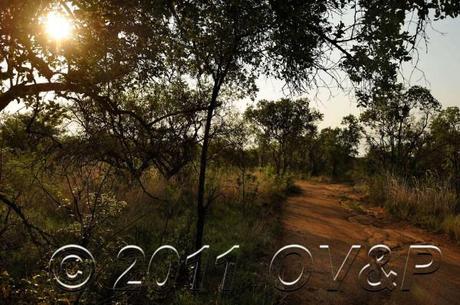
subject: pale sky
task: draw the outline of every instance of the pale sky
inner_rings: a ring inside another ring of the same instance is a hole
[[[432,90],[432,94],[441,102],[443,106],[460,106],[460,18],[437,21],[433,26],[434,29],[428,29],[429,43],[426,51],[423,44],[419,52],[420,56],[418,66],[425,74],[425,79],[423,79],[423,75],[420,71],[415,71],[411,78],[410,84],[414,85],[416,84],[425,86]],[[360,113],[352,96],[338,90],[333,91],[333,96],[331,97],[327,89],[319,89],[319,99],[314,99],[312,105],[324,114],[324,119],[320,126],[322,128],[330,126],[338,126],[343,117],[351,113],[356,114]],[[256,99],[267,99],[271,100],[280,98],[284,96],[282,89],[283,83],[275,80],[263,78],[258,81],[260,91]],[[411,75],[413,65],[406,65],[404,71],[405,78],[409,79]],[[242,101],[238,108],[243,108],[245,103]],[[316,92],[306,96],[308,96],[313,99]]]
[[[413,75],[411,79],[411,85],[417,84],[425,86],[432,90],[432,94],[441,102],[443,106],[460,106],[460,78],[459,74],[460,68],[460,18],[438,21],[433,25],[434,29],[428,29],[428,34],[430,38],[427,50],[420,49],[420,59],[417,67],[425,73],[425,79],[423,79],[423,74],[417,70]],[[306,96],[313,100],[312,106],[316,108],[324,114],[324,119],[320,126],[322,128],[330,126],[334,127],[339,125],[343,117],[351,113],[358,114],[360,110],[356,107],[356,103],[353,96],[339,90],[332,90],[333,97],[327,89],[319,89],[319,91],[315,91]],[[278,99],[286,95],[282,91],[283,83],[274,79],[260,78],[257,83],[260,90],[256,100],[264,99],[273,100]],[[246,106],[250,101],[246,100],[237,102],[235,106],[240,110],[244,110]],[[12,113],[22,107],[16,103],[12,103],[6,110]],[[405,78],[411,77],[412,65],[407,65],[404,71]]]

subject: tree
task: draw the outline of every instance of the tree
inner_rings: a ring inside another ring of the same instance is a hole
[[[414,86],[407,90],[403,90],[402,86],[399,86],[398,91],[393,91],[389,92],[385,95],[375,95],[369,107],[361,115],[361,121],[366,128],[366,137],[370,152],[378,157],[377,163],[384,169],[404,175],[409,174],[409,170],[414,168],[417,159],[416,155],[418,150],[426,143],[427,129],[433,116],[440,108],[440,103],[431,95],[430,91],[422,87]]]
[[[268,146],[272,151],[272,155],[275,166],[276,174],[281,176],[285,174],[292,165],[294,152],[299,150],[299,144],[303,138],[316,132],[316,123],[322,119],[322,114],[317,111],[310,108],[309,101],[305,99],[289,100],[291,99],[283,99],[276,101],[261,100],[256,107],[250,107],[246,110],[245,117],[259,129],[259,136]]]
[[[440,111],[433,120],[430,126],[431,132],[430,144],[428,150],[428,154],[433,157],[427,165],[434,170],[440,175],[448,179],[454,186],[458,196],[460,193],[460,109],[457,107],[448,107]]]
[[[13,101],[39,95],[43,101],[43,93],[51,92],[76,93],[96,97],[107,89],[108,83],[111,87],[132,85],[134,79],[142,83],[148,82],[155,76],[161,74],[163,63],[157,48],[161,45],[160,37],[164,28],[156,25],[161,21],[162,12],[159,8],[139,10],[138,4],[131,2],[119,2],[93,0],[87,1],[27,0],[8,0],[0,2],[0,111]],[[54,11],[66,16],[73,24],[74,30],[72,36],[64,41],[54,41],[47,35],[45,27],[46,17],[49,13]]]
[[[199,132],[203,122],[202,111],[207,109],[203,102],[203,92],[192,91],[187,84],[181,81],[175,81],[167,84],[154,84],[142,90],[137,89],[121,92],[112,92],[118,102],[116,111],[108,109],[93,99],[74,99],[74,103],[70,107],[72,118],[79,127],[79,137],[74,139],[76,143],[69,143],[68,154],[77,158],[97,160],[105,162],[120,170],[124,170],[139,183],[143,173],[154,167],[161,175],[168,179],[175,175],[190,162],[195,159],[200,137]]]
[[[332,177],[337,178],[344,175],[347,171],[351,169],[353,165],[353,159],[357,156],[361,137],[362,129],[357,118],[352,115],[347,115],[342,121],[343,128],[326,128],[320,131],[317,141],[317,148],[319,156],[318,158],[321,160],[323,171]]]
[[[67,110],[57,103],[51,102],[43,104],[33,100],[30,105],[31,111],[24,113],[18,113],[13,116],[6,116],[3,121],[0,131],[0,135],[2,142],[2,146],[7,147],[14,153],[19,154],[40,150],[47,151],[52,150],[57,146],[61,146],[60,138],[64,131],[63,125],[68,116]]]

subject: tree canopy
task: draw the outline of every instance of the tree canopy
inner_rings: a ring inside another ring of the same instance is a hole
[[[93,96],[100,94],[106,95],[107,83],[113,87],[140,86],[147,81],[178,74],[212,78],[219,84],[234,85],[244,92],[253,91],[255,78],[260,72],[283,79],[295,89],[302,89],[314,82],[321,82],[317,72],[322,71],[334,76],[333,70],[343,68],[357,85],[369,81],[379,87],[389,86],[396,77],[399,63],[410,60],[412,52],[425,31],[426,25],[434,19],[457,16],[460,10],[457,0],[392,1],[317,0],[307,1],[243,1],[239,0],[225,1],[110,1],[92,0],[88,1],[18,0],[5,0],[0,5],[0,56],[2,85],[0,96],[0,109],[4,109],[11,101],[48,91],[78,93]],[[71,38],[61,42],[52,41],[46,34],[42,20],[51,10],[57,10],[71,18],[75,29]],[[408,30],[404,27],[408,16],[414,16],[415,28]],[[340,59],[334,60],[330,50],[336,50],[341,54]],[[345,22],[347,16],[355,16],[351,22]]]

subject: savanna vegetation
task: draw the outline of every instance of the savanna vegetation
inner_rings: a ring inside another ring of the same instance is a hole
[[[397,75],[400,65],[411,60],[430,22],[460,14],[459,1],[366,1],[362,0],[262,1],[199,1],[5,0],[0,2],[0,287],[0,300],[6,304],[191,304],[228,303],[237,304],[276,303],[279,299],[267,288],[269,256],[273,254],[279,229],[277,219],[284,196],[293,190],[293,178],[322,176],[367,183],[371,199],[403,218],[459,236],[460,148],[460,109],[442,107],[426,88],[402,86]],[[353,88],[363,114],[345,116],[340,127],[318,128],[323,116],[307,98],[288,97],[275,101],[257,100],[257,79],[262,76],[283,80],[292,96],[304,96],[314,87],[338,85]],[[60,290],[49,273],[48,263],[54,251],[65,244],[77,244],[91,250],[97,261],[95,276],[83,289],[71,293]],[[155,266],[158,270],[147,275],[145,269],[154,250],[163,245],[173,245],[179,252],[180,260],[172,271],[167,291],[154,284],[168,273],[168,264]],[[126,245],[138,245],[147,255],[129,274],[132,280],[142,278],[144,283],[133,291],[111,289],[132,261],[116,254]],[[240,245],[233,284],[234,293],[225,296],[224,267],[215,265],[215,258],[235,245]],[[45,24],[50,13],[62,15],[71,20],[72,34],[52,40]],[[187,256],[207,245],[211,245],[194,264],[186,264]],[[234,103],[248,97],[254,101],[244,112],[235,110]],[[12,113],[5,110],[19,102],[22,110]],[[367,143],[365,156],[359,153],[362,142]],[[413,17],[407,30],[407,16]]]

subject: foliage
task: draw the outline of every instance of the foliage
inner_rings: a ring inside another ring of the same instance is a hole
[[[32,147],[17,146],[16,142],[8,140],[11,134],[35,136],[25,131],[24,122],[33,117],[33,112],[4,118],[1,131],[3,138],[1,182],[0,229],[1,251],[9,254],[0,258],[0,268],[9,272],[3,272],[0,278],[1,301],[19,304],[61,304],[96,303],[108,299],[118,302],[155,302],[175,304],[182,302],[196,303],[212,301],[218,294],[216,283],[221,280],[222,270],[215,268],[208,269],[205,285],[209,285],[207,296],[196,296],[187,292],[186,285],[179,284],[171,294],[161,295],[145,288],[133,293],[116,293],[103,287],[110,287],[126,266],[124,261],[116,260],[116,254],[125,244],[135,244],[144,248],[146,253],[153,253],[160,244],[170,244],[179,249],[182,257],[193,252],[193,226],[194,176],[186,173],[193,168],[185,167],[181,174],[167,181],[154,167],[146,170],[141,178],[143,184],[133,184],[108,163],[61,157],[62,152],[79,138],[78,134],[71,135],[56,127],[53,136],[63,145],[51,147],[41,144]],[[244,185],[240,183],[241,175],[238,160],[231,166],[216,159],[210,172],[212,184],[208,188],[219,202],[209,217],[210,230],[205,233],[205,241],[212,246],[209,258],[213,257],[226,251],[234,243],[240,245],[244,259],[238,266],[238,277],[244,285],[259,281],[267,281],[264,277],[266,266],[256,263],[273,251],[272,244],[278,229],[273,218],[284,193],[289,184],[285,180],[267,176],[248,167]],[[97,279],[82,292],[75,294],[65,293],[56,286],[47,270],[48,259],[58,247],[69,243],[82,245],[91,250],[98,262]],[[231,296],[241,304],[250,304],[265,296],[261,293],[254,294],[240,286],[234,286],[244,292]],[[53,144],[45,134],[37,143]],[[233,140],[226,133],[224,139]],[[36,116],[46,115],[46,110]],[[41,128],[40,124],[32,128]]]
[[[368,144],[370,153],[374,157],[373,161],[377,162],[376,167],[403,175],[408,175],[415,166],[418,160],[418,152],[425,143],[427,135],[427,129],[433,116],[440,108],[440,104],[431,94],[427,89],[419,87],[413,87],[404,91],[400,85],[398,91],[391,91],[382,96],[374,96],[371,104],[361,115],[361,121],[365,127],[367,144]]]
[[[429,141],[424,152],[424,166],[437,173],[444,179],[450,182],[454,187],[457,193],[460,194],[460,109],[457,107],[447,107],[441,111],[433,120],[430,127],[431,131]]]
[[[456,0],[440,1],[427,0],[410,3],[398,1],[361,1],[341,0],[289,1],[174,1],[136,1],[120,2],[93,0],[88,1],[24,0],[6,0],[0,5],[1,19],[1,79],[9,81],[1,86],[0,109],[4,109],[12,100],[51,91],[81,93],[94,97],[104,93],[107,84],[120,88],[126,85],[142,84],[171,73],[171,65],[179,66],[182,73],[214,78],[220,86],[225,78],[244,92],[253,91],[254,76],[259,72],[273,75],[301,88],[311,81],[321,82],[314,72],[320,70],[330,73],[332,67],[339,67],[328,54],[337,49],[343,56],[339,61],[355,83],[369,79],[378,87],[385,89],[396,80],[396,72],[400,62],[409,61],[433,14],[435,20],[458,15],[460,8]],[[55,10],[69,16],[74,24],[74,35],[62,43],[47,38],[43,24],[44,16]],[[406,18],[415,14],[415,28],[404,29]],[[341,17],[349,14],[356,16],[351,24],[346,24]],[[43,77],[46,82],[36,82]]]
[[[322,114],[315,110],[310,108],[310,102],[306,99],[300,99],[294,100],[286,99],[282,99],[278,101],[269,101],[263,100],[258,102],[257,107],[251,107],[246,110],[245,116],[258,130],[257,132],[258,140],[263,149],[271,150],[277,176],[286,174],[287,170],[292,168],[294,154],[299,147],[298,143],[304,139],[310,137],[316,133],[316,122],[322,119]]]
[[[357,154],[361,136],[362,129],[357,119],[352,115],[344,117],[342,124],[346,126],[343,128],[326,128],[322,130],[318,136],[316,150],[317,148],[317,160],[320,164],[321,172],[330,176],[335,179],[340,177],[344,178],[347,174],[347,172],[353,168],[353,161]]]
[[[194,159],[200,138],[199,132],[203,121],[202,111],[206,109],[205,97],[204,93],[193,90],[183,81],[177,80],[170,83],[155,84],[147,88],[131,90],[118,93],[116,99],[118,101],[116,110],[109,110],[98,102],[90,99],[77,100],[70,108],[73,120],[78,128],[80,137],[75,143],[69,143],[72,154],[85,160],[90,159],[106,162],[120,170],[125,170],[133,177],[137,179],[152,167],[156,169],[164,176],[169,178],[177,174],[180,170]],[[88,150],[92,151],[91,155],[86,154]]]

